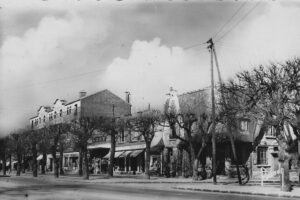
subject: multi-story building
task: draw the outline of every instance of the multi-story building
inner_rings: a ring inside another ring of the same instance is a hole
[[[30,125],[33,130],[39,129],[56,124],[66,123],[70,123],[74,120],[78,119],[81,117],[108,116],[113,116],[118,117],[132,114],[131,113],[131,107],[130,103],[122,99],[114,94],[108,90],[104,90],[90,95],[86,95],[86,92],[82,91],[79,94],[79,98],[73,101],[68,102],[64,100],[58,99],[54,100],[53,106],[42,106],[38,109],[37,116],[30,119]],[[79,155],[78,151],[74,150],[73,148],[69,148],[64,152],[64,156],[63,163],[64,167],[68,169],[76,169],[78,165],[78,161]],[[48,154],[48,167],[52,168],[52,156]],[[125,99],[129,100],[129,96]],[[41,159],[40,155],[37,159]]]

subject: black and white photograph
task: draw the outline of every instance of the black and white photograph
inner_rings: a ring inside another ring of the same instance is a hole
[[[0,200],[155,200],[159,199],[186,200],[300,200],[300,1],[292,0],[0,0]]]

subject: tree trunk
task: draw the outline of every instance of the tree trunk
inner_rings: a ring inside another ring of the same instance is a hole
[[[151,142],[146,141],[146,153],[145,168],[145,177],[146,179],[150,179],[150,148]]]
[[[279,155],[278,159],[280,163],[280,169],[281,173],[280,176],[281,190],[283,191],[290,192],[291,190],[291,185],[289,177],[289,162],[290,156],[285,150],[285,149],[287,146],[287,145],[284,138],[283,137],[279,137],[278,139],[279,149]]]
[[[3,176],[6,176],[6,155],[5,148],[3,148],[2,159],[2,164]]]
[[[191,141],[189,142],[190,150],[190,157],[191,157],[190,161],[192,164],[192,174],[193,180],[198,180],[198,162],[199,160],[194,157],[196,157],[195,154],[195,150]]]
[[[59,170],[59,165],[58,160],[56,156],[56,152],[54,149],[52,153],[53,160],[54,176],[55,178],[59,178],[59,171],[58,168]]]
[[[291,190],[291,186],[289,174],[289,159],[285,159],[282,163],[281,161],[281,172],[280,176],[281,190],[286,192],[290,192]]]
[[[169,148],[164,148],[164,153],[163,155],[165,159],[164,160],[164,173],[165,177],[169,178],[171,176],[170,171],[170,153]]]
[[[79,171],[79,176],[82,176],[83,174],[83,152],[81,147],[79,154],[79,164],[78,168],[79,166],[79,170],[78,173]]]
[[[113,177],[114,165],[114,161],[115,151],[116,141],[115,136],[116,138],[116,133],[117,132],[113,131],[111,133],[111,145],[110,154],[111,152],[110,157],[109,168],[108,173],[110,177]]]
[[[240,172],[238,162],[236,151],[234,140],[232,133],[232,130],[230,126],[229,127],[230,138],[231,146],[232,150],[234,159],[236,166],[237,173],[238,177],[238,181],[240,185],[242,185],[242,181]]]
[[[84,174],[83,179],[89,180],[87,179],[89,179],[89,166],[88,157],[87,152],[88,154],[87,149],[88,148],[84,148],[83,152],[84,160]]]
[[[12,170],[12,155],[10,153],[9,158],[9,171],[11,174]]]
[[[26,153],[25,155],[24,153],[23,157],[22,161],[23,159],[22,169],[22,173],[25,173],[26,167]]]
[[[63,147],[60,147],[60,154],[59,163],[59,167],[60,175],[64,175],[63,162]]]
[[[46,169],[47,159],[47,155],[45,151],[43,153],[42,163],[41,174],[45,175]]]
[[[32,158],[32,167],[33,177],[37,177],[38,173],[37,157],[37,153],[36,144],[37,146],[36,142],[33,142],[32,145],[32,155],[33,153]]]
[[[177,165],[176,169],[177,173],[178,176],[182,176],[182,149],[178,149],[178,156]]]
[[[17,169],[16,176],[20,176],[21,172],[21,168],[22,156],[20,153],[17,153]]]

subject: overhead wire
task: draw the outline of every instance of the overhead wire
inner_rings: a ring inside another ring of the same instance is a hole
[[[214,38],[228,25],[239,12],[247,3],[247,1],[244,2],[244,3],[239,6],[239,7],[233,14],[216,32],[213,36],[212,38]],[[202,43],[198,43],[182,48],[185,50],[186,50],[196,47],[200,46],[205,45],[208,43],[206,42],[200,42]]]
[[[236,23],[226,32],[220,37],[215,41],[215,43],[220,41],[221,40],[240,24],[244,19],[245,21],[245,19],[249,14],[250,16],[250,13],[254,11],[255,7],[256,9],[257,7],[261,2],[262,1],[258,1],[245,15],[241,18],[240,19],[240,20],[236,22],[238,23]]]
[[[247,1],[246,1],[242,4],[241,4],[234,14],[224,23],[212,37],[213,38],[214,38],[224,29],[226,25],[228,25],[239,12],[247,3]]]
[[[77,74],[70,76],[68,76],[56,79],[53,79],[41,82],[30,84],[18,87],[10,88],[8,88],[0,89],[0,91],[3,91],[13,89],[21,89],[29,87],[33,87],[37,85],[44,86],[46,84],[50,83],[64,80],[69,79],[75,78],[78,77],[85,76],[89,74],[92,74],[96,72],[104,71],[106,69],[100,69],[96,70],[90,71],[83,73]]]

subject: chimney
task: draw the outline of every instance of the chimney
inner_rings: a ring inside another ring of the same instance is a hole
[[[82,89],[79,93],[79,98],[82,98],[86,96],[87,92],[83,90]]]
[[[130,100],[130,92],[126,91],[125,94],[125,101],[130,105],[129,116],[131,116],[131,105],[132,107]]]
[[[125,100],[129,105],[130,103],[130,92],[126,91],[125,94]]]

